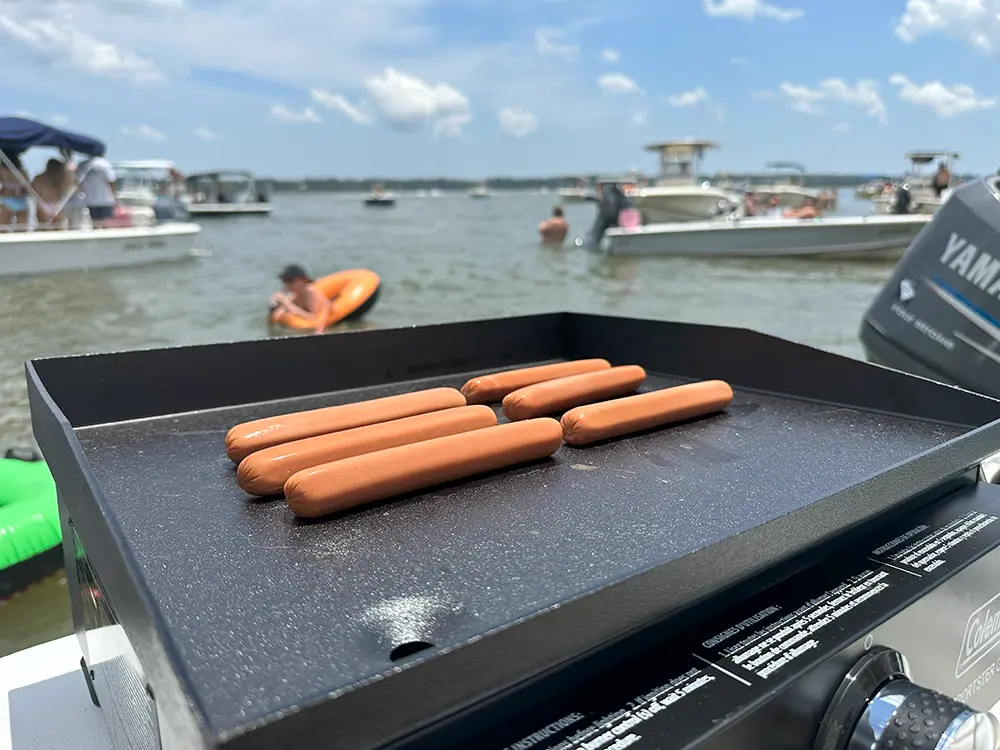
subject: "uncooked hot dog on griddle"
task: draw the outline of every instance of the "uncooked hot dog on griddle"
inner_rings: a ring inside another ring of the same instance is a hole
[[[235,426],[226,434],[226,454],[235,464],[255,451],[291,441],[397,419],[466,405],[465,397],[456,389],[442,387],[366,401],[282,415],[256,420]]]
[[[579,446],[721,411],[731,403],[733,396],[732,388],[725,381],[713,380],[682,385],[604,402],[591,404],[572,409],[564,414],[561,420],[565,442],[570,445]]]
[[[296,473],[285,484],[284,490],[287,503],[293,512],[300,517],[318,517],[456,480],[549,457],[562,445],[562,428],[555,419],[544,418],[505,424],[348,458]]]
[[[538,383],[568,376],[609,369],[611,365],[606,359],[584,359],[557,363],[495,373],[470,379],[461,389],[469,404],[478,404],[499,402],[510,393],[521,388]]]
[[[336,432],[281,444],[252,453],[240,462],[237,473],[237,481],[241,488],[251,494],[261,496],[280,494],[286,480],[296,472],[345,458],[440,437],[468,432],[497,425],[497,417],[492,408],[482,405],[454,408]]]
[[[503,399],[502,408],[505,415],[512,420],[522,420],[561,412],[580,405],[634,393],[646,378],[644,368],[634,365],[626,365],[596,372],[571,376],[536,384],[513,392]]]

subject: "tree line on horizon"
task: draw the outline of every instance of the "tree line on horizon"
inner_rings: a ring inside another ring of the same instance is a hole
[[[484,181],[446,178],[409,178],[397,179],[381,178],[359,179],[325,178],[309,178],[298,180],[266,178],[275,192],[368,192],[376,182],[387,190],[402,191],[431,190],[453,191],[468,190],[474,186],[484,184],[495,190],[525,190],[556,189],[575,186],[578,178],[593,179],[596,175],[583,176],[562,176],[527,178],[495,177]],[[874,179],[896,179],[898,175],[807,173],[804,177],[804,183],[807,187],[822,188],[843,188],[854,187]],[[728,172],[704,176],[713,181],[724,179],[738,183],[763,184],[775,180],[773,175],[754,173],[743,174]],[[955,175],[962,179],[970,179],[972,175]],[[640,174],[639,178],[650,178]]]

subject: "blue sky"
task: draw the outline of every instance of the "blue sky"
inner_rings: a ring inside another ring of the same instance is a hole
[[[960,169],[992,172],[1000,163],[995,134],[1000,120],[1000,0],[382,0],[0,0],[0,93],[9,113],[25,113],[104,139],[112,158],[170,158],[184,170],[246,167],[270,176],[522,176],[654,168],[654,159],[641,148],[651,141],[690,136],[716,139],[723,146],[706,160],[706,170],[756,170],[766,161],[791,158],[816,171],[870,172],[901,171],[907,150],[945,148],[961,151]]]

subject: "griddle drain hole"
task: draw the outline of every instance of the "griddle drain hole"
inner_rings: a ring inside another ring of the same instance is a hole
[[[433,648],[434,644],[424,641],[416,640],[402,643],[393,648],[389,657],[391,661],[396,662],[407,658],[426,649]]]

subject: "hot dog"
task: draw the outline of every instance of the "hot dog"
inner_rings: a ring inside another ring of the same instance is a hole
[[[612,366],[606,359],[585,359],[558,363],[496,373],[471,379],[462,387],[461,391],[466,397],[469,404],[476,404],[498,402],[510,393],[521,388],[548,380],[608,369]]]
[[[634,365],[627,365],[601,371],[571,376],[536,384],[513,392],[503,399],[502,408],[505,415],[512,420],[521,420],[559,412],[584,404],[633,393],[645,379],[644,368]]]
[[[465,397],[455,388],[435,388],[427,390],[360,402],[288,414],[252,421],[233,427],[226,435],[226,449],[228,457],[236,464],[252,452],[283,443],[323,434],[466,405]]]
[[[566,412],[561,419],[565,442],[570,445],[579,446],[716,412],[726,408],[732,401],[733,391],[727,383],[717,380],[683,385],[609,401],[582,406]]]
[[[555,419],[544,418],[500,425],[347,458],[296,473],[285,482],[284,491],[289,508],[299,517],[318,517],[413,491],[550,456],[558,450],[562,441],[562,428]]]
[[[345,458],[430,439],[467,432],[497,425],[497,416],[491,408],[481,405],[454,408],[307,438],[274,446],[252,453],[240,462],[237,472],[238,485],[250,494],[262,496],[281,493],[285,481],[296,472]]]

